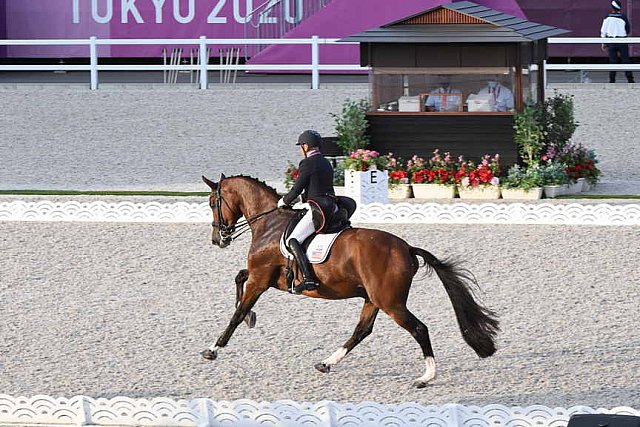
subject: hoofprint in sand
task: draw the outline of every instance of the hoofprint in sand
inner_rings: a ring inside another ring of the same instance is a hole
[[[420,350],[411,337],[384,315],[379,316],[372,334],[328,374],[318,373],[312,365],[328,357],[349,338],[356,324],[362,301],[319,301],[274,291],[267,292],[254,308],[259,318],[255,330],[241,325],[216,362],[203,361],[197,353],[221,334],[234,309],[234,274],[244,266],[250,238],[244,236],[224,251],[210,246],[208,224],[25,223],[2,222],[0,281],[3,308],[0,312],[0,390],[8,395],[108,396],[192,398],[317,401],[323,400],[397,402],[485,404],[562,406],[585,405],[595,407],[640,406],[640,369],[637,307],[640,301],[637,289],[640,227],[460,225],[374,226],[393,232],[440,257],[459,256],[480,281],[482,302],[500,313],[502,328],[497,355],[481,361],[462,341],[450,303],[439,280],[418,273],[409,298],[409,307],[430,329],[439,374],[432,386],[417,391],[410,382],[425,369]]]

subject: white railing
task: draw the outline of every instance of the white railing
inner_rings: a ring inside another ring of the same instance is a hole
[[[100,39],[94,36],[87,39],[11,40],[0,40],[0,46],[60,46],[64,45],[89,46],[89,65],[0,65],[0,71],[90,71],[90,87],[93,91],[99,88],[99,71],[199,71],[199,87],[204,90],[208,88],[208,78],[207,71],[237,70],[254,71],[272,71],[276,70],[293,71],[311,71],[311,89],[318,89],[320,71],[365,71],[369,68],[356,65],[340,64],[320,64],[319,46],[323,44],[333,44],[338,43],[338,39],[332,38],[321,38],[317,36],[299,39],[209,39],[203,35],[198,39]],[[311,51],[311,64],[263,64],[259,65],[235,64],[218,65],[210,64],[207,55],[207,47],[213,45],[254,45],[257,44],[299,44],[310,45]],[[197,45],[199,50],[199,65],[103,65],[98,63],[98,45]]]
[[[40,395],[28,398],[0,394],[0,423],[26,426],[49,425],[72,426],[140,426],[211,427],[225,425],[257,426],[282,426],[337,427],[359,425],[370,425],[389,427],[401,425],[410,427],[427,426],[451,427],[500,426],[514,425],[525,427],[550,426],[565,426],[572,415],[597,413],[614,415],[640,416],[640,412],[632,407],[600,408],[596,409],[586,406],[574,406],[569,408],[549,407],[538,405],[526,407],[511,407],[495,404],[482,407],[448,404],[440,406],[411,403],[387,405],[370,402],[356,404],[327,401],[298,403],[294,401],[258,402],[246,399],[231,401],[215,401],[210,399],[176,400],[167,398],[133,399],[127,397],[101,398],[97,399],[85,396],[77,396],[67,399]]]
[[[210,39],[202,36],[198,39],[101,39],[94,37],[86,39],[0,40],[0,46],[89,46],[89,65],[22,65],[18,64],[0,65],[0,71],[90,71],[90,86],[93,91],[99,88],[99,71],[199,71],[199,87],[204,90],[208,88],[208,78],[207,71],[273,71],[277,70],[292,71],[311,71],[311,89],[319,89],[320,71],[366,71],[370,68],[346,64],[320,64],[319,45],[338,43],[338,39],[314,36],[310,38],[288,39],[279,38],[267,39]],[[311,49],[311,64],[264,64],[258,65],[236,64],[224,64],[216,65],[208,63],[207,47],[213,45],[263,45],[266,44],[300,44],[309,45]],[[198,47],[200,56],[198,64],[172,65],[110,65],[98,64],[98,45],[194,45]],[[553,70],[608,71],[640,71],[640,64],[549,64],[545,62],[544,79],[545,87],[547,83],[547,71]],[[597,44],[640,43],[640,38],[548,38],[548,44]]]
[[[566,71],[571,71],[573,70],[582,71],[640,71],[640,64],[582,64],[578,63],[556,64],[548,64],[545,60],[544,75],[544,85],[547,86],[547,71],[555,70]],[[640,37],[618,38],[602,38],[594,37],[590,38],[586,37],[578,38],[573,38],[568,37],[564,38],[548,38],[548,44],[631,44],[640,43]]]
[[[593,204],[563,203],[466,203],[462,202],[450,203],[430,203],[397,203],[387,204],[373,203],[360,206],[351,219],[352,223],[377,224],[518,224],[555,225],[640,226],[640,204],[617,204],[599,203]],[[77,222],[136,222],[159,223],[209,223],[211,219],[211,211],[207,203],[191,203],[181,202],[173,203],[151,202],[142,203],[125,201],[117,202],[95,201],[90,202],[74,201],[61,202],[47,201],[18,201],[0,202],[0,221]]]

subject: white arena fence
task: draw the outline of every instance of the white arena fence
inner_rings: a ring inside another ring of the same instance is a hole
[[[547,64],[545,60],[544,71],[544,81],[546,87],[548,81],[546,72],[555,70],[566,71],[640,71],[640,64],[585,64],[577,63]],[[586,37],[580,38],[574,38],[567,37],[563,38],[548,38],[548,44],[633,44],[640,43],[640,37],[614,38],[590,38]],[[602,56],[607,56],[604,51]]]
[[[132,426],[214,427],[223,426],[247,427],[251,426],[332,427],[364,426],[391,427],[403,426],[412,427],[480,427],[501,426],[534,427],[565,427],[571,415],[601,413],[608,414],[640,416],[640,411],[627,407],[608,409],[577,406],[567,408],[551,408],[543,406],[511,407],[500,405],[488,405],[483,407],[452,404],[438,406],[409,403],[390,405],[367,402],[356,404],[323,401],[316,403],[300,403],[288,400],[272,402],[258,402],[250,400],[216,401],[210,399],[174,400],[166,398],[144,399],[135,399],[120,397],[109,399],[78,396],[68,399],[40,395],[31,398],[0,395],[0,423],[21,425]]]
[[[208,88],[208,78],[207,71],[230,71],[234,70],[255,71],[273,71],[277,70],[294,71],[311,71],[311,89],[318,89],[320,71],[366,71],[370,68],[346,64],[320,64],[319,45],[339,43],[337,38],[322,38],[315,36],[308,38],[258,39],[209,39],[205,36],[195,39],[103,39],[93,36],[88,39],[14,40],[0,40],[0,45],[15,46],[35,45],[42,46],[60,46],[65,45],[88,46],[89,65],[0,65],[0,71],[90,71],[90,86],[91,90],[97,90],[99,85],[98,71],[199,71],[199,87],[204,90]],[[208,47],[214,45],[222,46],[235,45],[268,45],[270,44],[301,44],[310,46],[311,56],[311,64],[262,64],[258,65],[236,64],[223,64],[219,65],[209,64]],[[142,65],[138,64],[110,65],[99,64],[98,45],[190,45],[198,48],[199,56],[198,65]],[[359,44],[351,42],[346,44]]]
[[[277,70],[296,71],[311,71],[311,89],[319,89],[320,71],[367,71],[371,68],[357,65],[339,64],[320,64],[319,45],[340,43],[337,38],[322,38],[315,36],[308,38],[241,39],[209,39],[205,36],[195,39],[103,39],[93,36],[88,39],[78,39],[0,40],[0,46],[65,46],[88,46],[89,65],[31,65],[21,64],[0,65],[0,71],[90,71],[90,89],[97,90],[99,86],[99,71],[199,71],[199,87],[204,90],[208,88],[208,78],[207,71],[273,71]],[[311,64],[262,64],[258,65],[236,64],[209,64],[208,47],[214,45],[220,46],[237,45],[269,45],[272,44],[302,44],[311,46]],[[199,54],[198,63],[194,65],[149,65],[131,64],[113,65],[99,64],[98,47],[102,45],[190,45],[198,48]],[[640,71],[640,64],[549,64],[545,62],[544,78],[545,86],[547,81],[547,70],[613,71]],[[623,38],[548,38],[548,44],[597,44],[626,43],[631,44],[640,43],[640,38],[636,37]],[[346,44],[359,44],[352,42]]]
[[[353,223],[426,224],[525,224],[622,226],[640,225],[640,204],[620,204],[538,203],[456,203],[408,203],[382,204],[376,203],[360,206],[352,218]],[[211,210],[207,203],[193,203],[181,202],[171,203],[151,202],[141,203],[125,201],[116,202],[94,201],[89,202],[69,201],[62,202],[42,201],[19,201],[0,202],[0,221],[66,221],[107,222],[206,223],[212,221]]]

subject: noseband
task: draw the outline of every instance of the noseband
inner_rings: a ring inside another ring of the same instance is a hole
[[[221,211],[222,205],[223,200],[221,192],[221,181],[216,190],[216,196],[215,207],[217,210],[217,222],[214,220],[211,224],[213,228],[217,228],[220,236],[221,241],[228,244],[238,236],[234,237],[235,227],[227,225],[224,219]],[[230,209],[228,202],[224,201],[225,205]],[[214,209],[214,206],[210,201],[210,207]]]
[[[217,222],[214,220],[211,224],[213,228],[217,228],[221,241],[228,244],[250,229],[251,224],[264,216],[277,210],[277,207],[274,208],[239,222],[235,225],[228,225],[223,217],[221,209],[223,202],[231,212],[231,208],[225,199],[223,199],[221,192],[222,179],[218,184],[216,191],[216,198],[215,205],[210,202],[210,208],[217,208]]]

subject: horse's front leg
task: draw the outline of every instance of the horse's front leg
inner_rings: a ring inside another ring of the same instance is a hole
[[[263,285],[259,285],[249,279],[246,285],[246,288],[241,300],[236,309],[231,319],[229,324],[223,333],[218,339],[215,344],[201,353],[202,357],[208,360],[215,360],[219,349],[226,346],[229,340],[238,326],[245,318],[264,291],[268,290],[268,286]]]
[[[236,290],[236,308],[240,303],[244,293],[244,287],[245,283],[248,279],[249,275],[248,269],[241,269],[237,274],[235,278]],[[256,321],[256,313],[250,310],[244,320],[248,327],[251,328],[255,327]]]

